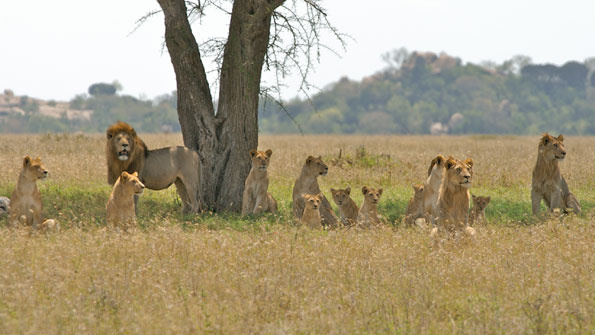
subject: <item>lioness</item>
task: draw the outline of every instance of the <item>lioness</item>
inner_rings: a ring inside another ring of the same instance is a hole
[[[294,214],[297,218],[301,218],[303,212],[305,207],[305,202],[302,196],[303,193],[308,194],[320,194],[321,192],[317,180],[317,176],[325,176],[328,172],[328,167],[322,160],[320,156],[317,159],[310,155],[306,160],[301,172],[294,185],[293,192],[293,210]],[[321,195],[321,205],[320,212],[322,219],[322,224],[326,226],[336,227],[337,222],[337,218],[332,209],[330,204],[324,195]]]
[[[423,199],[423,210],[427,223],[434,223],[438,216],[438,197],[441,184],[444,176],[446,159],[442,154],[438,154],[431,162],[428,172],[428,177],[424,184]]]
[[[472,226],[475,224],[480,224],[484,225],[487,224],[487,219],[485,216],[485,210],[491,199],[491,196],[485,197],[473,195],[472,196],[473,207],[471,209],[469,221],[469,225]]]
[[[139,179],[137,172],[130,174],[125,171],[123,171],[115,183],[106,205],[107,216],[107,222],[109,226],[127,229],[129,227],[136,227],[136,219],[134,197],[142,194],[145,187]]]
[[[320,229],[322,228],[320,212],[320,206],[324,195],[321,193],[314,195],[304,193],[302,196],[305,202],[305,207],[300,220],[301,225],[307,227],[314,229]]]
[[[377,206],[380,198],[383,192],[382,188],[375,189],[373,188],[369,188],[366,186],[362,186],[362,192],[364,196],[364,200],[358,214],[358,226],[369,227],[372,225],[377,225],[381,223],[378,213]]]
[[[467,226],[470,196],[469,191],[472,183],[473,169],[473,160],[468,158],[463,162],[450,156],[446,162],[446,172],[439,191],[438,204],[439,213],[438,226],[451,232],[456,231],[465,231],[470,234],[474,233],[474,229]]]
[[[270,193],[267,193],[269,181],[267,170],[272,152],[270,149],[265,152],[252,149],[249,153],[251,157],[252,166],[248,176],[245,182],[245,186],[243,194],[242,211],[242,215],[257,214],[267,211],[274,213],[277,211],[277,203]]]
[[[148,189],[157,190],[168,188],[171,184],[175,184],[183,205],[183,211],[197,213],[200,209],[199,157],[196,151],[183,146],[171,147],[149,150],[142,140],[138,137],[136,131],[126,123],[119,121],[107,129],[107,138],[106,151],[108,174],[108,184],[113,185],[124,170],[129,173],[137,172],[141,181]],[[138,198],[135,197],[135,205]]]
[[[35,229],[40,229],[52,228],[57,225],[54,220],[48,219],[42,222],[42,206],[41,195],[37,187],[36,181],[47,178],[49,172],[45,167],[39,157],[34,159],[29,156],[25,156],[23,160],[23,165],[15,189],[12,194],[10,201],[10,208],[9,213],[10,223],[15,227],[21,224],[33,227]]]
[[[413,225],[416,221],[416,219],[422,218],[424,215],[423,207],[424,203],[424,185],[419,184],[412,185],[414,191],[414,195],[410,200],[406,209],[405,218],[405,222],[409,225]]]
[[[357,217],[359,209],[357,205],[354,200],[350,196],[351,187],[348,187],[344,189],[338,189],[336,190],[333,188],[330,189],[333,197],[334,202],[339,206],[339,212],[342,223],[346,226],[350,226],[354,225],[357,221]]]
[[[539,143],[537,160],[532,175],[532,189],[531,193],[532,203],[532,209],[534,216],[539,214],[541,200],[544,199],[547,206],[552,211],[557,208],[567,213],[570,207],[574,213],[580,214],[581,210],[580,204],[573,194],[569,190],[566,182],[560,171],[558,163],[566,157],[566,151],[563,144],[564,137],[560,134],[557,139],[545,132],[542,137]]]

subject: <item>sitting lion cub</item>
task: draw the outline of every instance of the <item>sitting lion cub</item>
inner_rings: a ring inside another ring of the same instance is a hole
[[[302,196],[305,202],[305,207],[301,217],[300,222],[303,226],[308,227],[314,229],[321,229],[322,227],[321,218],[319,209],[321,204],[323,195],[321,193],[314,195],[304,193]]]
[[[277,203],[268,191],[269,180],[267,170],[272,152],[270,149],[265,152],[252,149],[249,153],[251,157],[252,166],[248,176],[245,182],[245,186],[243,194],[242,211],[242,215],[257,214],[268,211],[274,214],[277,210]]]
[[[414,196],[410,200],[406,209],[405,218],[405,222],[410,225],[413,225],[417,219],[424,217],[424,184],[414,184],[413,187],[414,192]]]
[[[485,214],[485,210],[491,199],[491,196],[485,197],[472,195],[473,206],[470,213],[469,223],[470,227],[477,223],[478,224],[484,225],[488,223]]]
[[[309,156],[302,168],[300,175],[296,181],[292,192],[293,200],[293,210],[295,217],[300,218],[304,211],[305,205],[302,194],[319,194],[321,191],[317,179],[320,176],[325,176],[328,171],[328,167],[323,161],[320,156],[317,158]],[[333,211],[332,207],[329,202],[323,194],[321,194],[321,205],[320,212],[324,225],[328,227],[336,227],[337,222],[337,218]]]
[[[42,215],[42,205],[41,196],[36,183],[38,180],[45,179],[49,173],[41,161],[39,157],[33,159],[29,156],[25,156],[23,162],[23,166],[16,185],[11,197],[9,214],[11,224],[16,227],[21,224],[33,227],[35,229],[47,229],[54,228],[58,225],[54,220],[48,219],[42,222],[41,213]]]
[[[363,185],[362,192],[364,196],[364,200],[358,214],[358,225],[365,227],[369,227],[372,225],[376,225],[381,223],[380,219],[378,216],[377,205],[381,196],[383,192],[383,188],[378,188],[377,190],[373,188],[369,188]]]
[[[106,205],[107,215],[107,222],[110,227],[121,227],[125,229],[129,227],[136,227],[136,221],[134,197],[143,193],[145,186],[140,182],[137,171],[131,174],[125,171],[123,171],[115,183],[111,194]]]
[[[342,221],[345,226],[352,226],[357,221],[357,217],[359,209],[357,205],[354,200],[350,196],[351,187],[348,187],[344,189],[337,189],[331,188],[331,192],[333,197],[334,202],[339,206],[339,211],[340,217]]]

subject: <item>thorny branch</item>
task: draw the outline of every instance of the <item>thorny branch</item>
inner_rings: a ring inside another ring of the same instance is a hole
[[[264,100],[271,99],[287,114],[301,131],[301,128],[285,108],[282,102],[282,89],[288,86],[283,83],[287,77],[295,74],[299,76],[300,82],[298,91],[303,93],[312,106],[316,110],[311,100],[309,92],[312,88],[319,89],[310,83],[308,78],[319,62],[322,51],[330,52],[340,57],[339,52],[324,40],[328,40],[334,43],[338,42],[338,46],[345,51],[348,35],[341,33],[332,25],[325,10],[320,4],[322,0],[278,0],[273,2],[269,1],[269,5],[276,9],[272,12],[271,23],[271,33],[265,59],[265,70],[273,73],[275,82],[272,86],[264,85],[260,95]],[[234,0],[194,0],[186,2],[189,21],[201,24],[208,8],[212,7],[225,15],[231,15],[231,8]],[[216,72],[217,76],[215,83],[219,81],[224,49],[227,37],[210,37],[199,44],[200,51],[203,56],[211,59],[215,66],[209,73]],[[162,11],[151,11],[137,21],[133,33],[149,18]],[[276,93],[276,97],[271,96],[270,92]]]

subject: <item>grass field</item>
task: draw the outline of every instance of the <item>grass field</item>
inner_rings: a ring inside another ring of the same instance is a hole
[[[163,191],[146,191],[139,203],[139,230],[123,234],[105,229],[105,204],[111,189],[107,184],[103,135],[0,135],[1,153],[0,195],[10,196],[25,154],[42,157],[51,177],[39,184],[44,202],[44,216],[59,220],[61,232],[34,234],[25,229],[0,228],[0,334],[95,334],[242,333],[283,334],[287,333],[508,334],[595,334],[595,168],[595,138],[568,137],[565,141],[568,154],[560,168],[583,208],[582,216],[551,217],[541,221],[531,217],[530,194],[531,171],[536,158],[538,137],[486,136],[450,137],[397,136],[262,136],[260,149],[273,149],[270,168],[271,192],[280,204],[280,213],[244,219],[232,214],[182,216],[180,202],[173,188]],[[411,184],[424,181],[429,162],[437,153],[475,160],[472,193],[493,197],[487,210],[488,226],[479,229],[476,238],[432,243],[426,231],[403,227],[400,222],[412,192]],[[355,201],[361,203],[361,186],[384,187],[379,210],[389,223],[384,227],[368,231],[311,231],[295,228],[291,214],[291,189],[307,155],[322,155],[330,168],[328,176],[318,178],[324,192],[330,199],[330,188],[352,187]],[[181,144],[180,134],[142,136],[150,148]],[[340,152],[351,163],[332,164]]]

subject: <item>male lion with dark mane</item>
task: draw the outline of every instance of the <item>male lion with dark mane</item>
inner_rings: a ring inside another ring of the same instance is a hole
[[[196,151],[183,146],[167,147],[153,150],[149,150],[143,141],[138,137],[136,132],[131,126],[124,122],[118,121],[107,129],[107,138],[106,151],[108,174],[108,184],[113,185],[124,170],[130,174],[137,172],[141,181],[149,190],[160,190],[168,188],[171,184],[175,184],[183,205],[183,212],[189,212],[198,213],[200,209],[199,158]],[[134,197],[136,205],[138,197]]]
[[[563,176],[561,175],[558,163],[564,159],[566,155],[566,151],[563,144],[564,137],[561,134],[556,138],[546,133],[541,138],[538,148],[538,155],[532,176],[532,189],[531,193],[532,201],[532,210],[534,215],[538,215],[541,201],[543,198],[548,208],[552,211],[557,208],[567,213],[570,207],[574,213],[580,214],[581,210],[581,206],[575,196],[569,191],[568,186]]]

